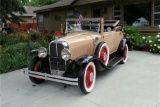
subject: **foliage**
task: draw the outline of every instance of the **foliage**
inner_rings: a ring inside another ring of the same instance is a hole
[[[150,37],[152,36],[143,37],[145,36],[141,37],[145,40],[146,46],[148,46],[149,47],[151,52],[158,53],[160,53],[160,34],[159,34],[155,36]]]
[[[4,73],[10,70],[17,69],[24,67],[26,67],[29,63],[31,59],[31,56],[27,56],[27,53],[32,50],[35,49],[36,49],[42,46],[41,44],[37,42],[33,43],[29,42],[31,43],[19,43],[14,45],[10,45],[7,47],[2,49],[0,53],[0,67],[1,65],[0,70],[0,72],[3,73]]]
[[[21,22],[23,22],[25,21],[21,19],[12,12],[17,12],[21,14],[27,13],[26,12],[23,6],[23,4],[19,1],[21,0],[2,0],[0,1],[1,5],[0,12],[1,10],[0,18],[5,24],[6,26],[7,21],[15,23],[19,23],[18,24]]]
[[[127,26],[126,28],[125,26],[124,32],[125,32],[124,36],[129,39],[135,50],[136,49],[141,49],[146,48],[152,52],[156,53],[160,53],[160,32],[158,35],[154,36],[144,36],[139,33],[138,28],[129,26]]]
[[[46,35],[45,33],[45,39],[49,42],[55,39],[55,36],[52,34],[47,33]]]
[[[29,34],[31,40],[34,42],[38,40],[40,40],[41,36],[40,38],[41,35],[39,34],[41,33],[33,29],[29,29],[31,30],[28,30],[28,34]]]
[[[26,5],[36,6],[40,6],[52,4],[60,0],[31,0],[31,2],[28,1],[30,0],[23,0],[22,2]]]
[[[143,48],[145,45],[145,43],[143,39],[142,40],[142,36],[138,30],[138,28],[130,26],[126,26],[124,29],[125,34],[124,35],[125,37],[129,39],[135,50],[136,49]]]
[[[17,35],[10,36],[3,34],[1,34],[0,37],[0,45],[2,45],[4,47],[9,45],[13,45],[18,43],[21,42],[29,42],[30,41],[27,37],[23,37],[25,36],[21,34],[15,34]]]
[[[2,34],[0,34],[0,66],[0,73],[5,73],[9,71],[25,67],[27,67],[29,63],[30,62],[32,57],[27,55],[28,52],[34,49],[37,49],[42,46],[47,48],[48,46],[48,41],[45,39],[40,39],[37,41],[32,42],[30,39],[30,36],[26,33],[16,33],[16,34],[11,36]]]
[[[7,44],[8,42],[8,36],[4,34],[1,34],[0,37],[0,44],[1,46]]]

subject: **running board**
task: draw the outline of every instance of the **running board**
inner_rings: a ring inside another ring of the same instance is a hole
[[[108,69],[112,68],[118,64],[123,60],[123,57],[114,57],[114,58],[110,60],[107,66],[107,68],[110,68]]]

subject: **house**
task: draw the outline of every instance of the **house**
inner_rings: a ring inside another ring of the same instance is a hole
[[[36,19],[36,13],[32,12],[39,9],[39,7],[31,6],[24,6],[24,7],[26,11],[26,13],[21,15],[20,13],[16,13],[14,12],[15,15],[20,17],[22,19],[26,21],[26,23],[37,23],[37,19],[36,21],[37,17]]]
[[[108,20],[113,20],[113,19],[122,21],[121,22],[121,23],[125,23],[128,25],[133,25],[136,21],[136,23],[140,23],[142,22],[137,22],[139,18],[147,20],[147,25],[143,24],[136,24],[139,25],[145,25],[144,27],[142,26],[141,29],[144,30],[153,29],[153,31],[159,31],[158,26],[159,24],[160,26],[160,0],[60,0],[60,1],[53,4],[40,7],[39,9],[35,11],[37,15],[38,30],[39,29],[46,29],[49,31],[60,31],[62,26],[64,31],[65,27],[65,19],[68,18],[72,18],[76,17],[74,12],[75,8],[86,18],[91,18],[103,17]]]
[[[7,26],[9,26],[5,28],[8,29],[14,28],[18,31],[22,31],[20,30],[25,31],[26,31],[30,29],[31,28],[37,30],[37,20],[36,13],[32,12],[34,11],[38,9],[39,9],[39,7],[31,6],[24,6],[24,7],[26,11],[26,13],[25,14],[21,14],[18,12],[14,12],[12,13],[19,17],[23,20],[27,22],[25,22],[21,23],[20,27],[19,25],[15,23],[10,23],[8,20]]]

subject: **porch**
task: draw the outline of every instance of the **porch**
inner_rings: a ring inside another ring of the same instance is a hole
[[[160,29],[156,26],[141,26],[137,28],[139,29],[139,30],[142,35],[153,36],[157,35],[160,31]]]

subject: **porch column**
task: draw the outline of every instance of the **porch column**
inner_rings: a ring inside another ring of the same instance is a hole
[[[124,5],[120,5],[121,9],[121,21],[124,22]]]
[[[154,26],[154,4],[155,0],[152,0],[151,13],[151,26]]]

